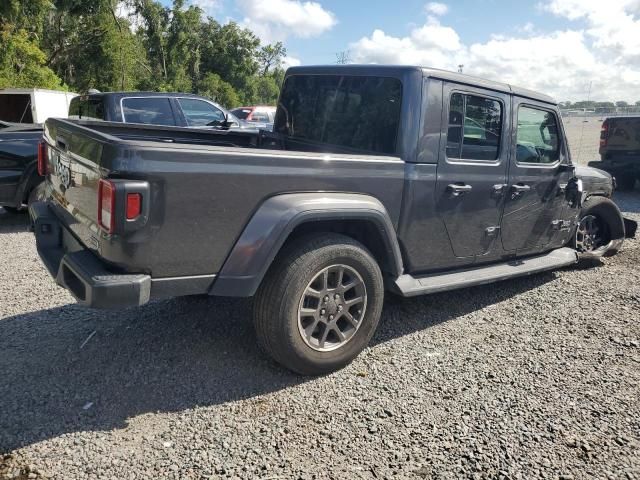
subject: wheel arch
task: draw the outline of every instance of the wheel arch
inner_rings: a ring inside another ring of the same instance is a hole
[[[370,250],[384,272],[396,277],[403,273],[403,262],[393,223],[381,202],[368,194],[318,193],[301,193],[277,195],[266,200],[252,216],[227,258],[210,292],[214,296],[253,296],[277,255],[287,243],[303,235],[319,232],[330,232],[341,233],[359,241]]]

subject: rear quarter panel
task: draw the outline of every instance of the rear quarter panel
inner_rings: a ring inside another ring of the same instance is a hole
[[[372,195],[380,200],[390,213],[392,220],[396,222],[399,215],[404,174],[404,163],[396,158],[346,156],[296,153],[236,148],[182,147],[149,145],[120,151],[120,157],[130,173],[140,172],[140,178],[151,182],[152,199],[149,242],[140,245],[142,249],[150,248],[147,264],[152,266],[154,276],[195,275],[217,273],[252,215],[265,200],[278,194],[316,191],[360,193]]]

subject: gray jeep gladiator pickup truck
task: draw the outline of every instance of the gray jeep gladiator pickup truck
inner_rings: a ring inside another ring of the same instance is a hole
[[[574,169],[555,101],[542,94],[459,74],[419,67],[369,66],[292,67],[286,74],[273,132],[260,132],[255,138],[231,146],[220,141],[225,132],[209,132],[186,138],[170,127],[149,131],[131,125],[51,119],[46,122],[41,162],[46,178],[46,200],[29,207],[40,256],[57,282],[88,307],[111,308],[143,305],[151,299],[199,294],[254,297],[254,323],[259,344],[279,363],[301,374],[322,374],[345,366],[369,343],[379,321],[385,290],[406,297],[492,282],[574,264],[582,257],[610,256],[620,248],[626,233],[623,218],[611,199],[611,176],[590,168]]]

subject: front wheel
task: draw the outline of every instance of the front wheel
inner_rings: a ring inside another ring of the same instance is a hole
[[[615,255],[621,248],[625,234],[623,218],[617,206],[610,199],[603,197],[590,197],[583,206],[573,240],[572,245],[583,258],[595,258]]]
[[[254,305],[254,323],[259,345],[279,363],[291,370],[304,375],[317,375],[331,372],[346,366],[366,347],[374,333],[380,318],[384,296],[383,279],[378,264],[366,248],[357,241],[339,234],[321,234],[305,237],[293,242],[276,260],[257,292]]]

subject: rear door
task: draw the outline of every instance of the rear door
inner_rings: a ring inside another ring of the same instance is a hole
[[[563,227],[563,215],[565,211],[565,189],[573,174],[571,170],[562,166],[569,163],[566,146],[556,111],[546,104],[519,97],[513,97],[513,124],[515,125],[507,194],[502,224],[502,243],[506,251],[527,254],[545,250]]]
[[[455,256],[461,258],[467,257],[471,263],[478,256],[488,254],[497,246],[501,250],[499,243],[500,219],[503,207],[510,145],[510,95],[451,83],[445,83],[443,87],[443,122],[446,126],[446,146],[440,158],[437,173],[436,197],[438,213],[445,225]]]

